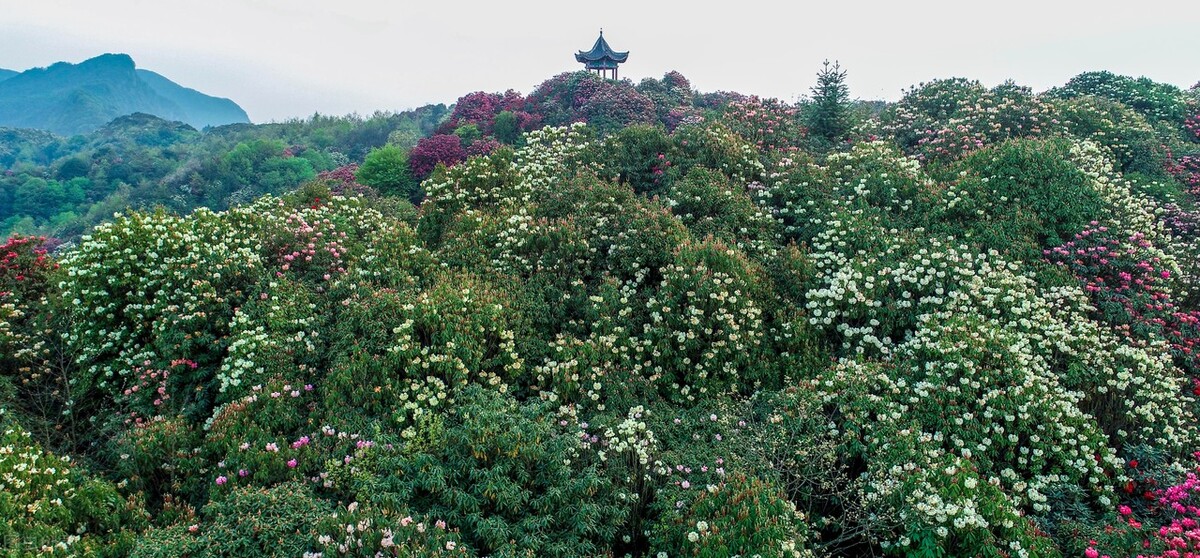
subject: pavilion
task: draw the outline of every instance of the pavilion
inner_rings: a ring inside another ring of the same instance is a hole
[[[626,62],[629,52],[616,52],[605,41],[602,28],[599,37],[590,51],[579,51],[575,56],[577,61],[584,64],[587,71],[593,71],[602,77],[609,77],[613,79],[618,79],[618,64]]]

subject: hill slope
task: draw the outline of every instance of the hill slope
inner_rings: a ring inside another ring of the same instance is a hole
[[[818,108],[734,94],[695,94],[680,75],[627,87],[583,75],[557,76],[531,95],[470,93],[405,155],[394,143],[282,196],[283,185],[322,161],[292,139],[350,127],[320,120],[196,131],[140,114],[121,119],[86,139],[94,155],[54,162],[55,181],[30,175],[9,198],[37,212],[49,199],[86,200],[98,183],[179,154],[188,141],[236,138],[161,181],[161,192],[215,193],[226,211],[124,211],[68,247],[16,236],[0,247],[0,518],[0,548],[12,556],[49,548],[102,556],[767,556],[775,558],[973,556],[1162,558],[1200,555],[1197,400],[1200,383],[1200,96],[1131,78],[1090,72],[1047,94],[953,78],[922,84],[855,124],[846,137],[811,139]],[[433,169],[421,186],[420,206],[354,185],[386,184],[405,165]],[[525,108],[527,121],[562,119],[503,145],[480,134],[511,138]],[[362,137],[404,138],[408,131],[381,114]],[[250,141],[256,129],[290,141]]]
[[[84,133],[96,129],[117,117],[138,112],[152,114],[166,119],[181,121],[197,127],[248,121],[245,113],[231,101],[211,97],[182,87],[153,72],[138,71],[132,58],[123,54],[105,54],[77,64],[60,62],[45,68],[30,69],[0,82],[0,126],[42,129],[65,135]]]
[[[247,113],[231,99],[210,96],[193,89],[184,87],[153,71],[138,69],[136,74],[159,95],[181,107],[187,115],[181,121],[197,128],[235,123],[250,123]]]

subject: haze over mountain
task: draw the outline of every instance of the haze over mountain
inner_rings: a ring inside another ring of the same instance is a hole
[[[84,133],[97,129],[118,117],[139,112],[183,122],[197,128],[224,124],[249,122],[246,112],[230,99],[213,97],[177,84],[157,73],[137,68],[132,58],[124,54],[104,54],[77,64],[59,62],[45,68],[36,68],[18,73],[0,69],[0,126],[42,129],[65,135]]]

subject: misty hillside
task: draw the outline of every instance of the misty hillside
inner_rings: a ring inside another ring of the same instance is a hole
[[[210,96],[193,89],[184,87],[153,71],[138,68],[137,75],[158,94],[184,109],[186,113],[185,117],[178,119],[198,129],[205,127],[249,122],[249,118],[243,109],[230,99]]]
[[[0,126],[41,129],[64,135],[81,134],[97,129],[117,117],[138,112],[156,115],[165,119],[181,121],[199,129],[207,126],[250,121],[245,112],[232,101],[212,97],[178,85],[155,73],[137,69],[131,57],[123,54],[105,54],[77,64],[58,62],[46,68],[34,68],[6,78],[0,73]]]

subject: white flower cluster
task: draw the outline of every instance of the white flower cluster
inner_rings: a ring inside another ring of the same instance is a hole
[[[5,508],[16,513],[0,518],[0,527],[7,533],[15,533],[17,546],[12,548],[42,556],[58,556],[68,554],[86,528],[86,518],[75,518],[68,510],[79,504],[72,501],[87,495],[78,491],[77,480],[72,478],[72,464],[70,458],[57,456],[47,452],[33,440],[29,431],[6,425],[0,436],[0,492],[6,496]],[[51,537],[51,541],[42,541],[40,547],[29,546],[29,540],[22,548],[21,534],[32,528],[41,530],[36,533],[39,537]],[[4,423],[5,410],[0,407],[0,423]]]
[[[650,465],[659,449],[657,440],[653,431],[648,428],[644,418],[650,412],[640,405],[630,409],[625,418],[613,428],[607,428],[602,432],[598,455],[602,461],[612,459],[615,455],[624,458],[634,471],[642,471],[648,478]]]
[[[301,355],[317,353],[320,333],[316,327],[317,318],[315,304],[288,296],[268,295],[266,308],[253,310],[254,316],[246,307],[238,308],[229,326],[231,340],[228,347],[228,355],[217,375],[222,393],[230,392],[226,397],[236,397],[247,390],[238,388],[244,383],[249,384],[264,382],[269,375],[269,370],[277,370],[287,360],[297,359]],[[273,281],[269,286],[274,290],[278,285]]]

